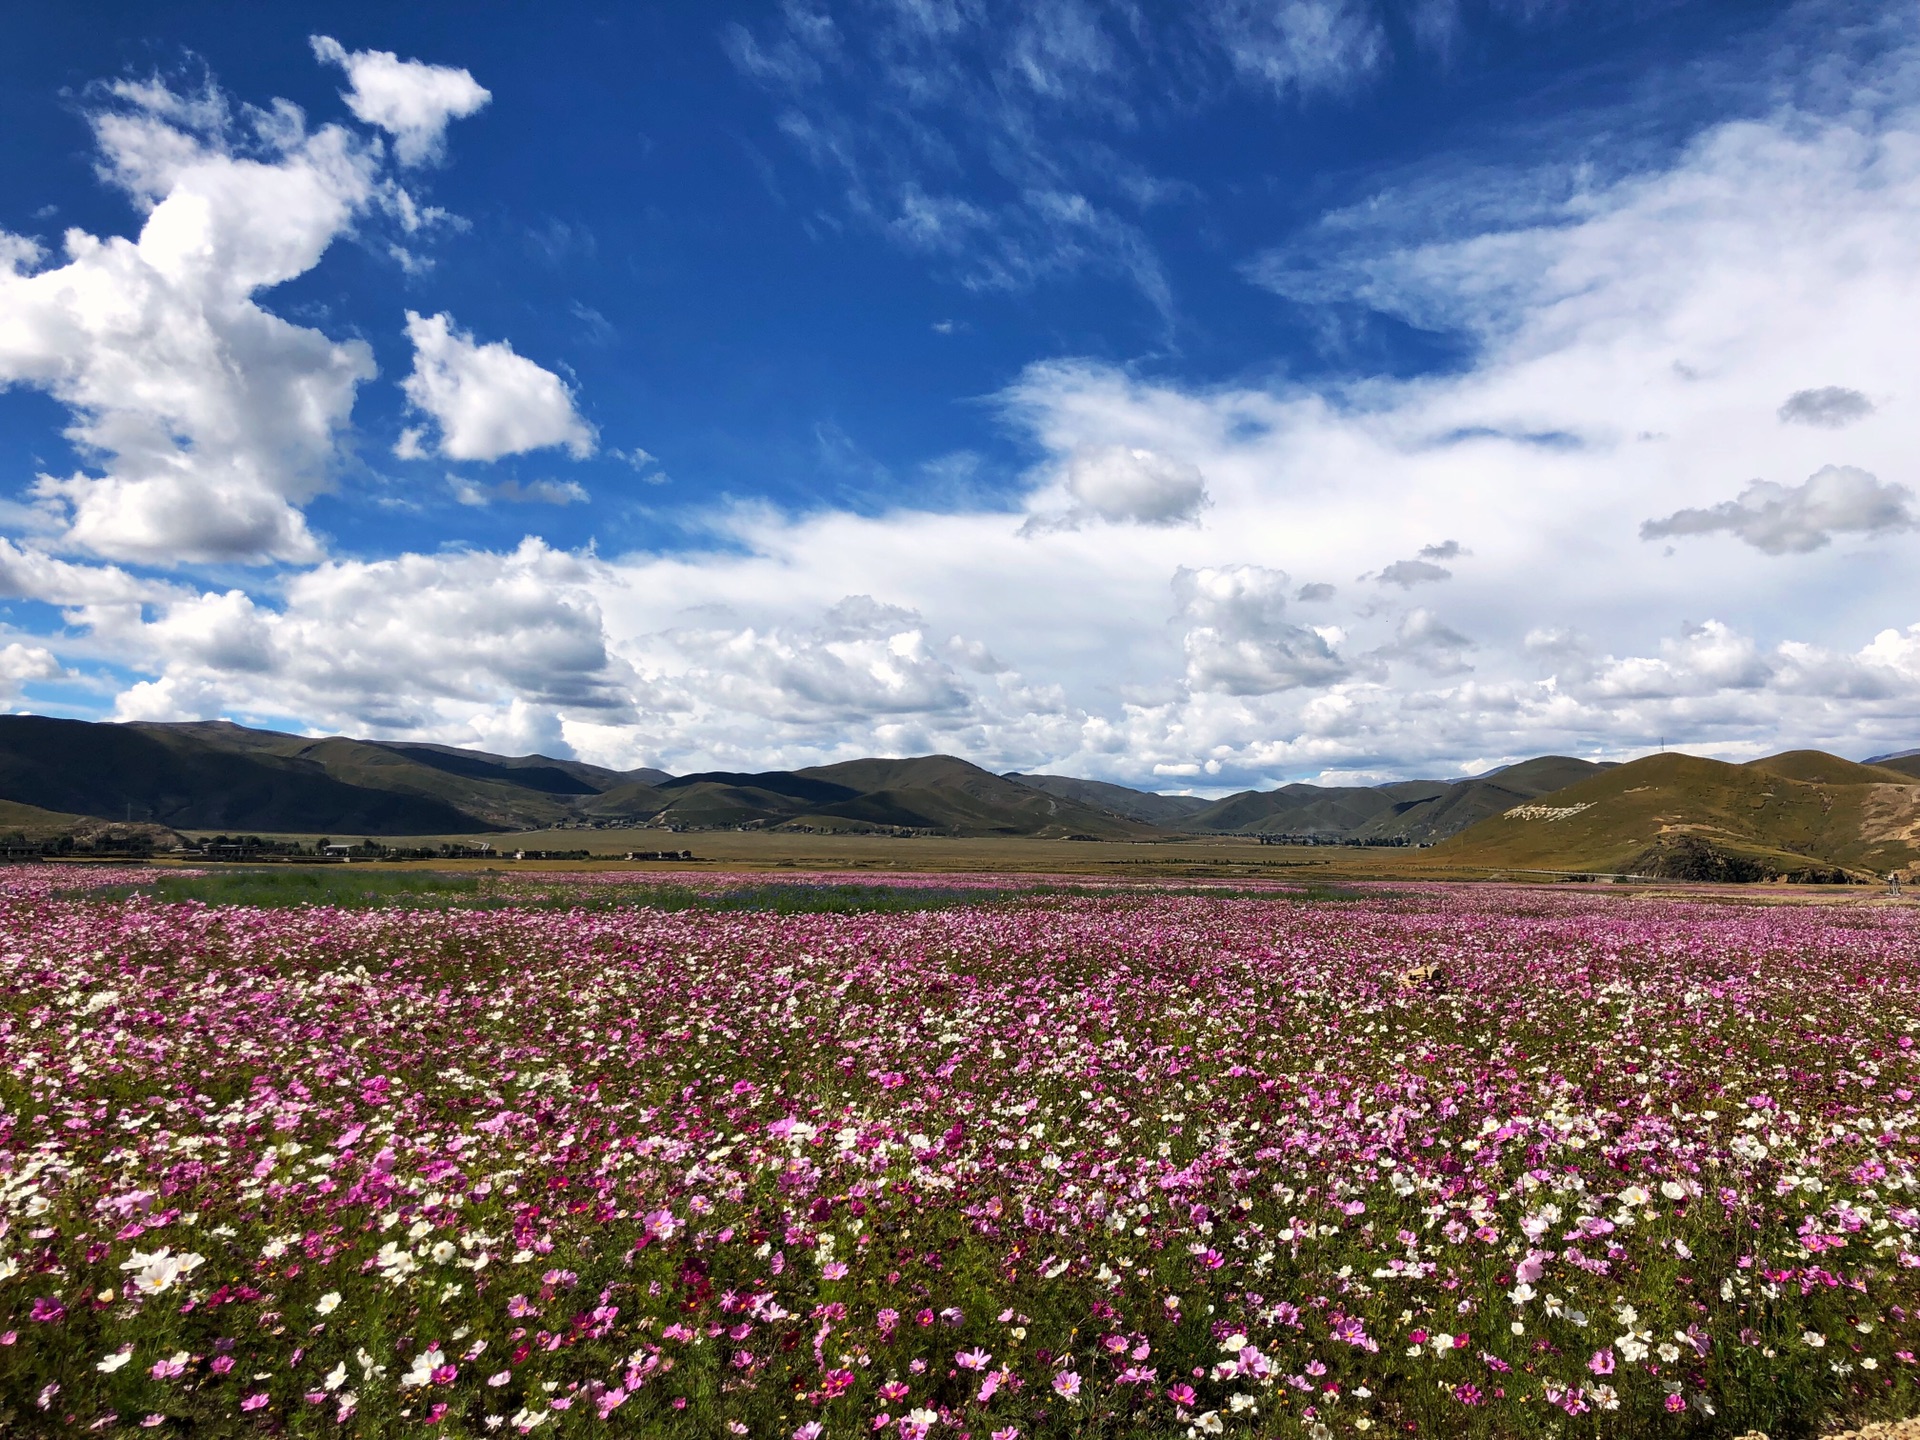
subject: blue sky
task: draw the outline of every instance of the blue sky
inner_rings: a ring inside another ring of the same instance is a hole
[[[0,537],[0,685],[13,708],[93,717],[230,719],[668,766],[753,768],[931,749],[1172,789],[1470,770],[1544,750],[1619,757],[1664,740],[1731,757],[1813,742],[1855,754],[1920,745],[1920,616],[1911,597],[1913,261],[1896,242],[1915,204],[1915,15],[1911,6],[1284,0],[1175,5],[867,0],[853,5],[402,7],[122,6],[115,22],[52,7],[16,22],[0,72]]]

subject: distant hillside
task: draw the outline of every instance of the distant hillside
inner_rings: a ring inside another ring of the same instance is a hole
[[[12,802],[13,829],[57,832],[76,817],[155,823],[184,830],[382,836],[520,831],[581,824],[634,825],[652,822],[683,828],[782,826],[823,830],[906,829],[958,834],[1128,837],[1156,833],[1126,816],[1012,781],[950,756],[858,761],[797,772],[711,773],[677,778],[657,769],[621,771],[542,756],[506,757],[441,745],[288,735],[220,722],[106,724],[25,716],[0,716],[0,802]]]
[[[789,771],[671,774],[652,768],[623,771],[539,755],[510,757],[437,744],[299,736],[217,722],[107,724],[29,716],[0,716],[0,833],[40,836],[92,833],[104,822],[243,834],[323,834],[335,837],[453,835],[584,826],[870,831],[1131,840],[1190,834],[1441,845],[1449,857],[1509,868],[1627,870],[1648,863],[1782,874],[1817,864],[1880,872],[1920,857],[1920,752],[1862,765],[1814,751],[1795,751],[1739,766],[1669,754],[1614,767],[1557,755],[1523,761],[1476,778],[1343,787],[1297,784],[1210,801],[1049,774],[995,774],[954,756],[866,759]]]
[[[1207,809],[1211,802],[1199,797],[1161,794],[1141,791],[1110,783],[1063,776],[1009,772],[1002,778],[1116,815],[1146,823],[1176,828],[1200,810]]]
[[[1920,858],[1920,777],[1888,765],[1862,765],[1815,751],[1795,751],[1740,765],[1676,754],[1650,756],[1594,775],[1478,823],[1439,846],[1435,856],[1474,864],[1528,868],[1630,872],[1656,866],[1678,846],[1697,853],[1702,846],[1771,874],[1788,875],[1822,867],[1842,867],[1864,876],[1906,866]]]
[[[149,821],[178,829],[371,835],[467,833],[537,828],[577,819],[579,806],[634,784],[624,773],[539,757],[500,757],[442,747],[294,736],[218,722],[105,724],[27,716],[0,716],[0,799],[61,813],[117,821]],[[659,808],[643,799],[622,819],[643,819]]]
[[[1294,783],[1269,792],[1249,791],[1227,797],[1185,818],[1181,828],[1212,833],[1284,835],[1332,840],[1397,840],[1412,844],[1430,843],[1458,832],[1487,817],[1601,771],[1602,765],[1569,757],[1549,756],[1509,765],[1488,776],[1454,781],[1401,781],[1374,787],[1328,787]]]
[[[686,826],[758,824],[770,827],[818,830],[893,828],[973,835],[1093,836],[1101,838],[1131,838],[1154,833],[1136,820],[1000,776],[948,755],[901,759],[866,759],[790,772],[695,774],[664,782],[657,788],[668,800],[658,819]]]

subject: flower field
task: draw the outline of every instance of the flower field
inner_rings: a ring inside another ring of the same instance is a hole
[[[1352,897],[982,891],[977,902],[838,914],[626,904],[603,882],[579,882],[584,903],[270,908],[64,892],[71,879],[24,867],[0,874],[0,1434],[146,1428],[198,1435],[605,1434],[945,1440],[1063,1436],[1676,1436],[1807,1433],[1824,1424],[1918,1413],[1920,923],[1900,909],[1734,906],[1489,888],[1411,888]]]

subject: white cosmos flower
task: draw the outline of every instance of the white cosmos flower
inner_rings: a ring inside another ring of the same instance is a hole
[[[95,1368],[102,1373],[113,1373],[128,1363],[131,1358],[131,1346],[106,1356],[98,1362]]]
[[[409,1370],[399,1378],[398,1384],[402,1389],[424,1386],[430,1383],[434,1371],[446,1363],[444,1355],[437,1347],[432,1347],[415,1357]]]
[[[119,1267],[124,1271],[135,1271],[133,1287],[142,1294],[151,1296],[164,1293],[204,1263],[204,1257],[191,1253],[173,1255],[169,1248],[164,1247],[153,1253],[134,1251],[131,1258]]]
[[[341,1296],[339,1292],[328,1292],[319,1298],[314,1307],[317,1313],[324,1316],[333,1312],[341,1302]]]

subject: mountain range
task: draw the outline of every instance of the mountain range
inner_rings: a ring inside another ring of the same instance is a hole
[[[569,828],[770,829],[1121,840],[1234,835],[1300,842],[1439,846],[1435,858],[1519,868],[1623,871],[1672,863],[1682,841],[1694,863],[1702,846],[1755,872],[1790,875],[1814,865],[1876,871],[1920,857],[1920,751],[1902,751],[1861,764],[1806,750],[1739,765],[1667,753],[1617,765],[1545,756],[1474,777],[1349,786],[1295,784],[1208,800],[1059,775],[991,772],[952,756],[858,760],[788,771],[673,774],[654,768],[619,770],[537,755],[512,757],[435,744],[300,736],[218,722],[101,722],[0,715],[0,830],[46,834],[64,824],[135,821],[181,830],[342,836],[444,836]]]

